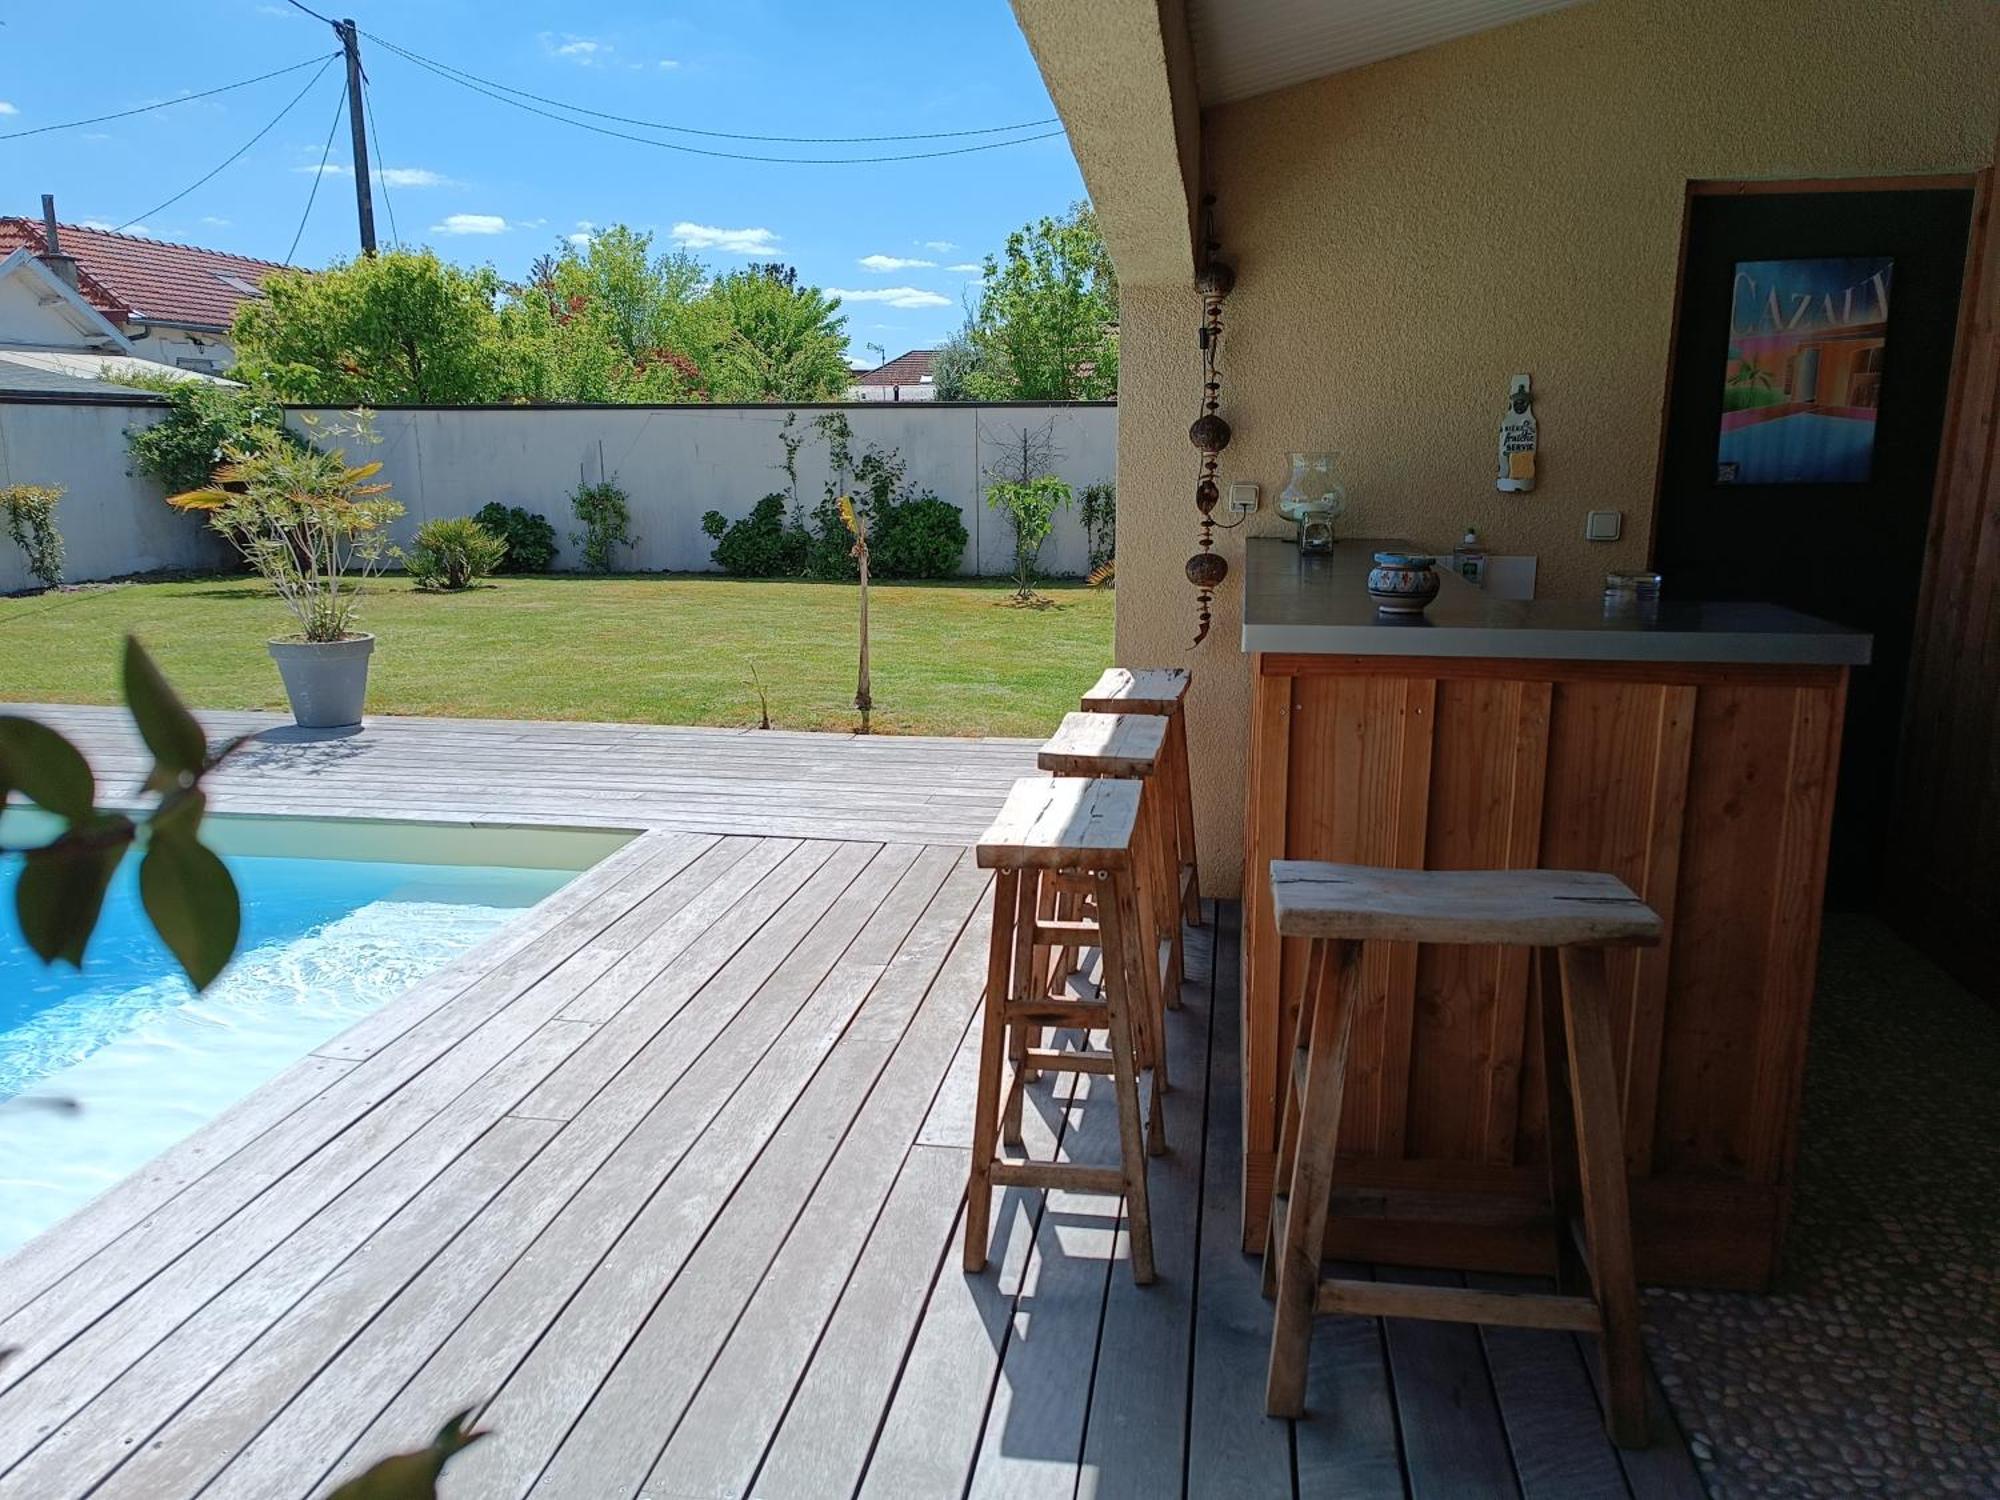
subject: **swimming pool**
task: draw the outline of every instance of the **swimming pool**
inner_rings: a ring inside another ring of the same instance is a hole
[[[508,830],[216,816],[204,822],[204,836],[230,866],[243,900],[243,933],[235,961],[206,993],[195,994],[145,920],[138,898],[136,860],[116,876],[82,971],[43,966],[23,942],[12,906],[12,868],[0,859],[0,1255],[40,1232],[364,1016],[486,939],[622,842],[625,836],[569,830]],[[33,845],[36,813],[8,813],[4,843]]]

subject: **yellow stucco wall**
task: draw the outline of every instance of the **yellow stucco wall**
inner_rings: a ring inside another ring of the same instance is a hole
[[[1117,653],[1122,664],[1189,664],[1195,672],[1190,742],[1207,886],[1224,895],[1238,889],[1250,673],[1239,647],[1242,538],[1287,530],[1268,507],[1288,475],[1287,450],[1339,449],[1352,497],[1347,535],[1401,535],[1444,550],[1471,521],[1493,551],[1538,553],[1542,595],[1589,596],[1608,569],[1644,563],[1686,181],[1966,171],[1991,161],[2000,96],[2000,3],[1978,0],[1599,0],[1590,4],[1207,113],[1201,149],[1225,255],[1239,272],[1225,315],[1223,412],[1235,429],[1220,478],[1261,483],[1266,510],[1219,545],[1233,565],[1208,643],[1190,652],[1195,605],[1182,571],[1195,539],[1195,457],[1185,435],[1198,399],[1193,292],[1126,286],[1121,311]],[[1533,372],[1541,430],[1541,480],[1532,495],[1500,495],[1491,484],[1497,425],[1512,372]],[[1584,542],[1584,514],[1597,507],[1626,513],[1621,543]]]

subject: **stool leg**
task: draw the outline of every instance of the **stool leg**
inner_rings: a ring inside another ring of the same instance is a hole
[[[1639,1303],[1630,1233],[1627,1175],[1608,1010],[1608,987],[1602,949],[1566,948],[1560,954],[1563,1000],[1574,1101],[1583,1208],[1593,1291],[1600,1311],[1608,1411],[1607,1426],[1614,1442],[1624,1447],[1644,1447],[1648,1441]]]
[[[1274,1326],[1267,1379],[1267,1411],[1274,1416],[1302,1415],[1311,1330],[1321,1278],[1320,1267],[1355,1004],[1358,949],[1353,943],[1318,940],[1313,944],[1312,969],[1321,992],[1313,1008],[1305,1093],[1299,1116],[1297,1146],[1280,1249]]]
[[[1145,1286],[1155,1280],[1144,1147],[1140,1132],[1136,1058],[1132,1034],[1132,1007],[1144,1003],[1143,994],[1136,994],[1125,979],[1132,966],[1132,933],[1127,920],[1134,900],[1128,874],[1118,873],[1099,876],[1097,899],[1104,947],[1104,989],[1107,1006],[1107,1024],[1120,1126],[1121,1156],[1134,1281]]]
[[[1139,1065],[1150,1067],[1152,1073],[1146,1142],[1149,1154],[1160,1155],[1166,1150],[1163,1097],[1169,1087],[1161,1013],[1158,1003],[1159,977],[1156,945],[1150,944],[1150,927],[1143,916],[1147,903],[1140,899],[1133,877],[1127,874],[1115,883],[1113,893],[1123,944],[1115,942],[1107,931],[1105,937],[1105,971],[1108,984],[1114,953],[1125,952],[1128,962],[1127,1013],[1137,1045]]]
[[[1267,1229],[1262,1276],[1262,1295],[1268,1300],[1275,1296],[1280,1255],[1280,1221],[1274,1200],[1288,1192],[1296,1151],[1302,1102],[1294,1060],[1299,1051],[1309,1047],[1315,1011],[1329,982],[1324,970],[1332,960],[1332,944],[1321,943],[1308,946],[1306,979],[1289,1046],[1282,1055],[1280,1087],[1283,1099],[1279,1140],[1272,1181],[1273,1202],[1267,1213]]]
[[[1550,1200],[1555,1228],[1555,1277],[1557,1293],[1577,1293],[1588,1287],[1587,1270],[1580,1257],[1575,1229],[1581,1218],[1581,1190],[1578,1174],[1574,1107],[1569,1081],[1569,1044],[1562,1003],[1559,949],[1537,949],[1534,969],[1536,1013],[1542,1051]]]
[[[989,942],[989,965],[983,1007],[982,1032],[965,1221],[963,1267],[967,1274],[979,1274],[986,1267],[991,1208],[991,1168],[996,1155],[1002,1067],[1005,1042],[1005,999],[1009,991],[1019,873],[1004,869],[997,874],[994,888],[992,929]]]
[[[1178,864],[1175,828],[1157,773],[1145,783],[1141,804],[1142,836],[1156,935],[1166,938],[1169,954],[1167,972],[1162,985],[1162,997],[1165,1009],[1178,1010],[1181,1005],[1180,987],[1183,980],[1182,916],[1178,896]]]
[[[1179,855],[1189,871],[1189,880],[1184,899],[1186,922],[1198,928],[1202,921],[1189,762],[1185,729],[1185,710],[1178,709],[1172,714],[1168,742],[1172,767],[1172,785]],[[1180,877],[1179,868],[1175,870],[1176,890]]]
[[[1046,882],[1038,870],[1021,871],[1013,938],[1010,997],[1020,1001],[1032,1001],[1047,987],[1045,970],[1036,961],[1038,953],[1034,940],[1034,924]],[[1025,1057],[1031,1032],[1039,1032],[1040,1028],[1009,1019],[1007,1052],[1010,1062],[1010,1084],[1002,1107],[1001,1139],[1006,1145],[1018,1147],[1023,1144],[1021,1124],[1027,1080]]]

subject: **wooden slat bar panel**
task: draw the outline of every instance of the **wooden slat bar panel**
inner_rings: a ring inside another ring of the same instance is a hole
[[[1549,868],[1604,871],[1624,881],[1667,922],[1665,943],[1610,953],[1611,1013],[1630,1171],[1649,1186],[1639,1255],[1645,1275],[1757,1287],[1771,1275],[1792,1157],[1845,678],[1841,670],[1648,666],[1623,676],[1594,663],[1501,663],[1268,656],[1258,658],[1245,913],[1245,1248],[1261,1244],[1275,1141],[1278,1070],[1303,981],[1301,942],[1276,936],[1264,888],[1273,858],[1451,869]],[[1524,950],[1368,944],[1341,1137],[1344,1154],[1392,1167],[1382,1185],[1424,1191],[1434,1164],[1467,1167],[1463,1190],[1502,1185],[1545,1153],[1540,1059],[1523,1045],[1533,1018]],[[1417,1244],[1405,1228],[1333,1226],[1329,1252],[1448,1264],[1450,1242]],[[1489,1229],[1460,1237],[1475,1267],[1531,1269],[1547,1232],[1524,1222],[1497,1239]],[[1747,1192],[1757,1207],[1725,1235],[1710,1221],[1699,1185],[1719,1183]]]

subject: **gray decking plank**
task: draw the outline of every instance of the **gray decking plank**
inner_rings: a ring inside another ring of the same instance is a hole
[[[1187,1495],[1241,1495],[1256,1500],[1292,1494],[1291,1443],[1287,1424],[1264,1415],[1263,1394],[1271,1331],[1271,1312],[1260,1291],[1261,1261],[1240,1250],[1241,1156],[1240,934],[1236,907],[1219,904],[1213,908],[1214,984],[1208,1087],[1209,1118],[1201,1204],[1198,1308],[1194,1339],[1189,1424]]]
[[[355,1322],[412,1277],[531,1160],[558,1128],[552,1123],[501,1118],[318,1282],[309,1246],[275,1253],[137,1363],[7,1477],[7,1487],[48,1498],[84,1493],[92,1481],[116,1467],[100,1487],[89,1491],[95,1500],[161,1500],[194,1494],[255,1428],[258,1416],[296,1389],[299,1364],[310,1370]],[[286,1340],[266,1338],[274,1322],[294,1330]],[[235,1359],[247,1331],[253,1357]],[[180,1405],[196,1394],[197,1409]]]
[[[769,1271],[863,1110],[899,1041],[917,1014],[967,920],[970,895],[983,881],[969,864],[948,896],[938,893],[960,858],[958,850],[927,849],[841,960],[841,968],[873,976],[854,1023],[833,1048],[672,1281],[634,1321],[638,1330],[564,1439],[532,1493],[634,1492],[643,1485],[758,1283]],[[903,1143],[892,1138],[857,1141],[862,1150],[886,1157],[881,1186],[859,1204],[864,1233],[900,1159]],[[810,1247],[816,1263],[831,1264],[841,1280],[853,1259],[823,1240]],[[866,1195],[866,1180],[852,1180],[849,1189]]]
[[[1630,1492],[1614,1448],[1605,1437],[1601,1410],[1575,1334],[1489,1325],[1479,1329],[1524,1500],[1624,1500]],[[1467,1274],[1467,1286],[1508,1291],[1550,1290],[1554,1281],[1543,1277]]]
[[[964,1018],[976,1005],[985,965],[985,875],[965,860],[939,898],[963,923],[916,1013],[812,1194],[674,1431],[648,1485],[682,1493],[745,1494],[805,1370],[828,1346],[843,1347],[851,1297],[862,1303],[881,1278],[868,1259],[882,1225],[896,1225],[896,1247],[940,1239],[956,1211],[957,1193],[931,1170],[909,1168],[903,1160]],[[890,1364],[866,1423],[870,1435],[900,1360],[901,1342],[891,1336],[898,1314],[877,1301],[864,1329],[866,1342],[889,1353]],[[907,1309],[906,1327],[912,1326],[930,1277],[926,1268]],[[897,1204],[895,1195],[914,1192],[914,1183],[933,1193],[933,1201]],[[864,1383],[850,1370],[842,1382],[841,1395],[856,1395]],[[936,1219],[936,1233],[921,1228]]]
[[[1477,1496],[1514,1497],[1520,1493],[1476,1326],[1406,1319],[1385,1319],[1384,1324],[1412,1500],[1454,1500]],[[1463,1285],[1463,1278],[1454,1273],[1402,1268],[1379,1270],[1377,1279],[1427,1285]]]
[[[1137,1287],[1129,1273],[1129,1221],[1120,1221],[1118,1257],[1108,1283],[1076,1494],[1081,1498],[1174,1494],[1182,1484],[1200,1251],[1200,1207],[1208,1106],[1213,925],[1184,934],[1186,968],[1179,1010],[1166,1015],[1169,1075],[1174,1084],[1164,1098],[1168,1152],[1148,1159],[1148,1190],[1158,1280],[1150,1287]]]
[[[1298,1493],[1303,1497],[1337,1494],[1361,1500],[1392,1500],[1405,1494],[1403,1461],[1383,1325],[1376,1318],[1317,1317],[1311,1335],[1305,1417],[1291,1424]],[[1367,1280],[1372,1274],[1367,1266],[1330,1261],[1327,1272]],[[1260,1369],[1257,1386],[1260,1409],[1264,1376]]]
[[[0,1399],[0,1467],[12,1468],[53,1426],[72,1419],[115,1437],[144,1436],[161,1415],[155,1400],[171,1409],[196,1391],[217,1362],[247,1346],[261,1329],[442,1172],[576,1043],[575,1027],[558,1027],[529,1035],[504,1061],[358,1171],[294,1174],[204,1241],[200,1253],[181,1256],[147,1283],[144,1296],[125,1299],[26,1371]],[[156,1370],[94,1415],[87,1404],[164,1341],[170,1346]],[[192,1345],[189,1360],[175,1357]]]
[[[811,957],[781,968],[757,995],[782,1024],[774,1037],[737,1023],[724,1027],[711,1065],[662,1103],[668,1118],[659,1146],[634,1134],[478,1310],[372,1426],[361,1447],[400,1447],[436,1428],[436,1413],[488,1398],[484,1411],[498,1435],[465,1455],[452,1473],[461,1494],[521,1493],[535,1477],[632,1333],[632,1302],[676,1270],[803,1089],[866,992],[865,981],[838,968],[838,956],[865,920],[856,912],[853,928],[830,943],[798,946]],[[892,882],[901,870],[879,858],[860,878]]]
[[[1645,1449],[1616,1449],[1616,1456],[1636,1500],[1706,1500],[1707,1491],[1681,1430],[1649,1361],[1646,1371],[1646,1393],[1651,1444]],[[1578,1338],[1578,1346],[1601,1407],[1605,1399],[1599,1350],[1595,1340]]]

